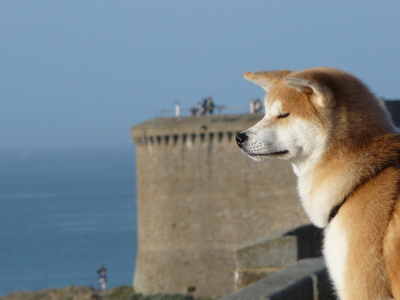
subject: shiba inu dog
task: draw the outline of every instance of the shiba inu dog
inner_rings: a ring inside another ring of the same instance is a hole
[[[256,161],[272,158],[276,158],[290,161],[298,178],[298,190],[303,207],[313,224],[325,230],[324,247],[324,255],[328,269],[339,298],[343,300],[400,299],[400,203],[399,199],[400,179],[400,138],[396,131],[384,106],[362,82],[347,72],[330,68],[315,68],[294,72],[287,70],[244,73],[246,79],[264,88],[268,92],[265,101],[265,117],[252,127],[238,134],[235,139],[242,152]]]

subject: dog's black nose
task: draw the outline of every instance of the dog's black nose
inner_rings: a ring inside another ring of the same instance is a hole
[[[236,141],[239,147],[242,147],[244,143],[247,139],[248,137],[246,133],[244,132],[240,132],[242,133],[237,134],[236,139]]]

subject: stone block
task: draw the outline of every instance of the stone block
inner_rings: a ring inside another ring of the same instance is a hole
[[[297,240],[296,236],[279,236],[279,237],[267,239],[267,240],[252,244],[236,250],[235,257],[237,268],[241,269],[252,268],[282,267],[292,265],[297,262]]]
[[[322,258],[312,258],[302,260],[293,266],[285,269],[260,280],[253,284],[235,293],[222,298],[219,300],[288,300],[331,300],[335,299],[330,288],[326,286],[327,280],[324,262]],[[323,288],[328,290],[319,290]]]
[[[267,268],[245,269],[239,269],[235,270],[235,290],[238,290],[243,288],[261,279],[281,270],[283,269],[281,268],[278,267],[274,268]]]

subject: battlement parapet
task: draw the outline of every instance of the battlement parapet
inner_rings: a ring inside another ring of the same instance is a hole
[[[262,118],[262,114],[247,114],[245,115],[212,115],[189,117],[159,118],[148,121],[138,125],[132,128],[132,138],[137,147],[168,147],[185,146],[190,147],[196,144],[209,143],[233,142],[236,134],[245,129],[242,122],[253,124]]]
[[[207,143],[216,142],[220,143],[226,141],[231,142],[238,132],[231,132],[233,131],[224,132],[218,131],[220,132],[210,132],[194,133],[172,134],[166,135],[142,136],[132,137],[137,147],[149,146],[150,147],[157,146],[161,147],[170,146],[174,147],[182,145],[189,147],[197,143]]]

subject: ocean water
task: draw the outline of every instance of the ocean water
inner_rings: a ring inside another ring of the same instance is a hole
[[[0,296],[16,290],[37,290],[49,287],[59,288],[74,285],[98,287],[96,270],[104,264],[108,272],[108,287],[132,284],[136,254],[137,240],[135,164],[134,145],[120,147],[40,150],[34,151],[17,151],[9,153],[0,153]]]

